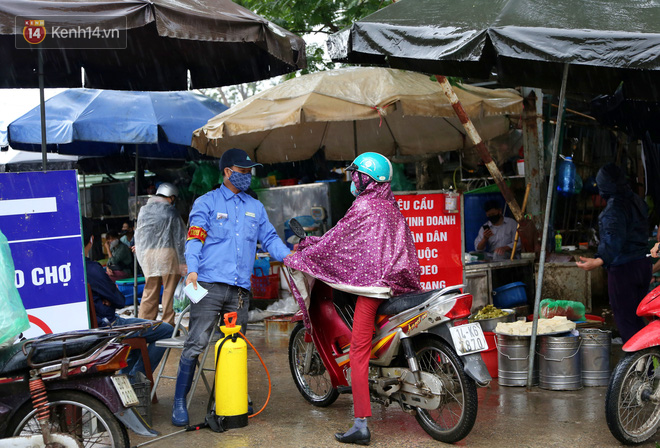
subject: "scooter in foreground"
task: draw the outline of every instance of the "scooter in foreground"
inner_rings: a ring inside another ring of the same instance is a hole
[[[157,435],[133,408],[139,401],[127,377],[115,373],[125,366],[129,347],[120,341],[153,324],[138,324],[109,328],[104,328],[47,335],[15,344],[0,351],[0,435],[9,439],[0,439],[0,447],[29,447],[44,446],[129,448],[128,428],[140,435],[151,437]]]
[[[624,344],[623,351],[627,353],[615,367],[610,378],[606,399],[606,420],[611,433],[621,442],[627,445],[640,444],[650,439],[656,432],[660,424],[660,287],[656,287],[640,303],[636,312],[638,316],[650,318],[651,322]]]
[[[442,289],[402,295],[384,301],[378,310],[372,345],[369,377],[371,400],[386,406],[395,402],[406,412],[414,416],[422,428],[435,439],[447,443],[457,442],[468,435],[476,420],[478,403],[476,385],[485,386],[492,380],[479,352],[489,348],[479,323],[468,323],[473,296],[461,292],[462,284]],[[289,343],[289,362],[292,375],[298,389],[304,398],[314,406],[325,407],[333,403],[341,393],[350,393],[350,364],[349,353],[352,325],[356,296],[333,289],[325,283],[316,281],[312,291],[309,311],[311,330],[306,329],[302,322],[302,312],[295,315],[299,322],[292,332]],[[297,233],[294,225],[290,227]]]

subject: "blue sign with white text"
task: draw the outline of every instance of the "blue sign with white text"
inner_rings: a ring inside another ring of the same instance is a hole
[[[54,332],[79,329],[81,319],[86,320],[86,315],[78,316],[82,303],[86,303],[85,278],[77,175],[76,171],[64,171],[8,173],[0,173],[0,229],[7,237],[15,266],[16,285],[33,324],[35,320],[41,323],[45,333],[47,328]],[[47,308],[34,320],[30,309]]]

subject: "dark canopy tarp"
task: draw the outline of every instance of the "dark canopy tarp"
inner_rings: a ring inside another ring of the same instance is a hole
[[[660,173],[660,130],[658,126],[660,119],[660,102],[635,100],[626,98],[622,90],[618,89],[613,95],[602,95],[593,99],[591,103],[591,115],[604,125],[621,129],[631,138],[642,140],[646,183],[646,194],[652,196],[657,211],[660,204],[660,182],[656,173]]]
[[[82,87],[81,67],[85,72],[85,87],[124,90],[186,90],[188,70],[194,88],[216,87],[264,79],[306,67],[304,40],[229,0],[18,0],[1,0],[0,5],[0,52],[3,56],[0,66],[0,87],[38,87],[37,68],[37,47],[49,41],[58,48],[44,50],[45,87]],[[56,26],[98,30],[101,34],[117,29],[128,34],[125,49],[107,48],[112,40],[96,38],[88,49],[71,49],[70,40],[54,37],[56,33],[48,31],[44,42],[29,49],[16,49],[15,35],[22,39],[23,26],[16,26],[17,18],[44,19],[47,31]]]
[[[629,137],[643,140],[647,139],[660,145],[660,129],[658,125],[660,121],[660,102],[628,99],[622,90],[618,89],[613,95],[599,95],[590,102],[590,114],[605,126],[621,128]]]
[[[560,83],[563,63],[571,63],[568,90],[599,93],[613,92],[621,81],[626,81],[628,95],[639,97],[659,97],[660,65],[660,7],[656,1],[645,2],[625,0],[457,0],[402,0],[352,24],[351,28],[330,37],[329,44],[332,59],[364,64],[377,64],[443,75],[487,78],[494,67],[501,82],[508,85],[524,85],[556,88]]]

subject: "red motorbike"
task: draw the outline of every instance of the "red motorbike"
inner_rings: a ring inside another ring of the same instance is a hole
[[[157,435],[134,409],[139,401],[126,375],[116,375],[117,371],[125,367],[129,348],[121,340],[149,327],[152,324],[138,324],[118,327],[79,331],[49,335],[15,344],[0,351],[0,436],[11,439],[0,439],[0,446],[25,447],[42,446],[40,440],[48,444],[56,442],[63,446],[83,446],[129,448],[128,428],[140,435],[152,437]]]
[[[421,427],[435,439],[447,443],[459,441],[468,435],[476,420],[478,403],[476,385],[485,386],[492,380],[479,352],[488,348],[480,323],[468,323],[473,296],[461,292],[462,284],[444,289],[401,295],[384,301],[378,309],[372,342],[369,376],[371,400],[386,406],[396,402],[404,411],[414,415]],[[356,296],[332,288],[319,280],[313,286],[308,312],[312,329],[305,328],[301,311],[295,315],[299,322],[292,332],[288,348],[290,369],[298,390],[307,401],[316,406],[325,407],[333,403],[341,393],[351,393],[349,348]],[[291,229],[298,234],[294,225]]]
[[[656,432],[660,424],[660,287],[657,287],[642,300],[637,309],[637,316],[649,318],[651,322],[624,344],[623,351],[627,353],[616,366],[612,373],[608,387],[606,399],[606,420],[611,433],[621,442],[626,445],[639,444],[649,440]]]

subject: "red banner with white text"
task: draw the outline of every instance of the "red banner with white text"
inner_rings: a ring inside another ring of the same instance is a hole
[[[458,193],[436,193],[405,195],[395,195],[398,205],[412,232],[422,272],[421,277],[422,287],[426,290],[443,288],[449,286],[463,283],[463,271],[462,256],[460,198]]]

